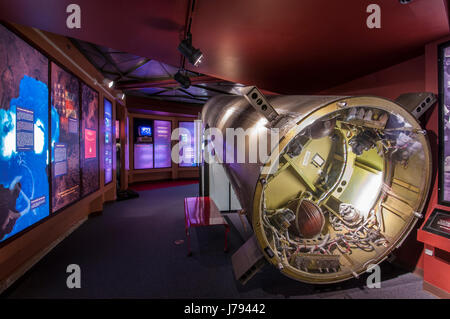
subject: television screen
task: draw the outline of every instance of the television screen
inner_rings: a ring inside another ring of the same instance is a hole
[[[65,71],[56,64],[51,63],[51,136],[52,188],[52,212],[55,212],[64,207],[74,202],[80,198],[80,167],[79,163],[80,153],[79,137],[80,139],[79,124],[79,114],[80,110],[79,99],[79,82],[77,78]]]
[[[0,242],[5,240],[48,216],[50,212],[48,170],[48,119],[49,115],[48,110],[48,59],[5,27],[0,24],[0,73],[1,77],[0,86]]]
[[[195,162],[195,135],[194,122],[179,122],[180,134],[179,141],[185,145],[180,149],[180,167],[187,167],[198,166]]]
[[[166,168],[171,167],[171,121],[167,121],[155,120],[154,122],[155,136],[155,168]]]
[[[112,181],[113,161],[113,147],[112,124],[112,103],[108,100],[104,98],[104,111],[105,133],[104,162],[105,185]]]
[[[149,126],[139,126],[139,136],[152,136],[152,128]]]
[[[99,189],[99,160],[97,151],[98,135],[98,123],[99,119],[98,108],[98,93],[85,84],[82,84],[81,89],[81,98],[82,108],[81,112],[82,116],[81,123],[82,128],[81,145],[81,195],[85,196]]]

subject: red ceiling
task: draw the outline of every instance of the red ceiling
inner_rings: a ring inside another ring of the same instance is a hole
[[[396,0],[287,0],[283,1],[265,0],[196,0],[192,26],[193,44],[205,53],[204,63],[195,71],[227,80],[247,84],[254,84],[263,89],[281,93],[313,93],[400,62],[423,53],[423,45],[449,34],[447,0],[413,0],[409,5],[402,5]],[[98,1],[76,0],[82,11],[82,28],[78,30],[67,30],[65,8],[73,0],[0,0],[0,19],[36,27],[45,30],[88,41],[108,47],[155,59],[177,67],[180,63],[180,56],[176,48],[183,35],[189,0],[162,1],[122,0],[108,0]],[[371,2],[381,5],[381,29],[367,29],[366,24],[366,8]]]

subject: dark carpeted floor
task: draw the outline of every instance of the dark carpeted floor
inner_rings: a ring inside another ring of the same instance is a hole
[[[197,195],[198,185],[193,184],[168,188],[141,191],[138,199],[114,203],[106,206],[103,215],[89,219],[38,263],[23,277],[1,296],[9,298],[228,298],[429,298],[433,296],[421,290],[422,280],[387,263],[382,265],[382,276],[383,280],[381,289],[369,289],[365,287],[365,277],[336,285],[316,286],[299,283],[282,275],[273,267],[267,266],[244,287],[235,281],[231,265],[231,255],[243,242],[238,232],[232,226],[229,236],[230,253],[226,254],[222,251],[224,230],[221,226],[197,228],[192,232],[192,248],[195,254],[191,257],[187,257],[186,242],[177,245],[176,240],[185,240],[183,198]],[[70,264],[78,264],[81,268],[81,289],[68,289],[66,285],[67,274],[66,267]]]

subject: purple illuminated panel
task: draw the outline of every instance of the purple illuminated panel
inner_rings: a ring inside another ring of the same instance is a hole
[[[105,181],[105,185],[112,181],[113,163],[113,152],[112,117],[112,103],[108,100],[104,98],[104,111],[105,133],[104,159]]]
[[[154,123],[154,132],[155,154],[155,168],[166,168],[171,167],[171,122],[167,121],[155,120]]]
[[[148,169],[153,168],[153,144],[135,144],[134,147],[134,169]]]
[[[180,151],[180,158],[181,160],[179,165],[182,167],[187,167],[198,166],[195,162],[195,136],[194,122],[179,122],[180,134],[179,139],[180,143],[186,143]]]
[[[129,122],[129,117],[126,118],[125,135],[125,169],[128,170],[130,169],[129,160]]]

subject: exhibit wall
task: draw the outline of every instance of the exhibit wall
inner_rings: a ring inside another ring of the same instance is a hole
[[[171,152],[174,145],[178,143],[180,139],[171,140],[172,131],[184,125],[193,124],[194,118],[190,117],[172,116],[161,116],[130,113],[129,129],[130,133],[129,148],[130,170],[128,176],[128,182],[131,183],[172,179],[190,179],[199,177],[198,167],[192,164],[186,165],[175,163],[171,160]],[[143,136],[142,128],[151,128],[151,136]]]
[[[4,290],[86,219],[89,214],[102,211],[104,202],[114,200],[116,196],[115,181],[115,161],[112,161],[112,173],[110,178],[105,162],[109,149],[104,147],[106,136],[110,134],[107,125],[100,125],[105,119],[104,98],[111,99],[107,108],[111,124],[115,119],[116,100],[114,92],[98,84],[103,82],[103,77],[72,44],[68,38],[26,27],[6,23],[0,25],[0,72],[2,79],[0,86],[0,279],[0,291]],[[110,145],[115,153],[115,142]],[[104,184],[107,179],[113,179],[108,183]]]

